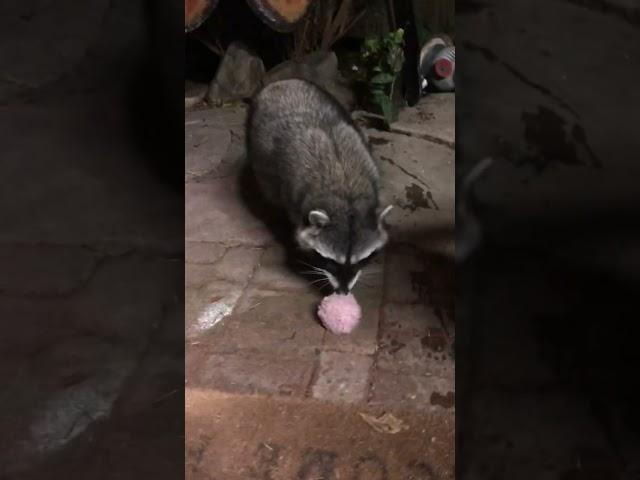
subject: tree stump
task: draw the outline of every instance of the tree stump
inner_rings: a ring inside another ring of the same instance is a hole
[[[304,16],[313,0],[246,0],[251,8],[261,20],[271,28],[279,32],[287,33],[292,31],[296,25]],[[218,4],[220,0],[184,0],[185,14],[185,31],[190,32],[199,27],[211,14]]]
[[[185,32],[190,32],[198,28],[209,16],[219,2],[219,0],[184,0],[185,28]]]
[[[247,0],[249,5],[252,9],[268,26],[277,31],[285,33],[290,32],[294,29],[296,25],[304,16],[313,0]]]

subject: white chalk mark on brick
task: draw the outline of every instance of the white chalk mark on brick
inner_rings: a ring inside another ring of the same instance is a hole
[[[217,301],[206,306],[197,319],[197,328],[199,332],[203,332],[212,328],[224,318],[231,314],[240,296],[240,291],[229,295]]]

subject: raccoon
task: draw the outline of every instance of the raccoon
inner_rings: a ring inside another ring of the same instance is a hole
[[[329,94],[313,84],[302,80],[292,79],[279,81],[268,85],[252,99],[247,126],[247,149],[249,161],[259,187],[266,200],[285,211],[294,228],[296,245],[307,257],[314,270],[323,275],[336,292],[345,294],[351,291],[360,276],[362,268],[384,247],[389,238],[383,220],[392,207],[380,208],[378,190],[379,172],[366,137],[339,103]]]

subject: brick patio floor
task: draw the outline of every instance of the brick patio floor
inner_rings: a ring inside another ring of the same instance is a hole
[[[186,263],[186,375],[187,399],[210,395],[211,405],[251,398],[255,407],[281,401],[284,408],[306,409],[321,417],[333,408],[343,412],[395,412],[425,444],[422,456],[416,448],[404,464],[391,466],[391,448],[376,453],[381,470],[390,470],[390,478],[433,478],[408,472],[410,462],[422,462],[440,478],[453,478],[454,368],[452,345],[455,334],[453,312],[454,150],[453,120],[454,96],[444,95],[425,99],[417,108],[405,110],[392,133],[368,130],[382,173],[381,199],[396,206],[389,217],[392,241],[384,254],[363,276],[354,291],[364,311],[361,325],[349,336],[334,336],[319,324],[314,313],[321,296],[292,266],[280,241],[288,233],[264,220],[249,203],[258,194],[247,190],[242,178],[245,109],[238,107],[187,112],[185,127]],[[255,470],[262,453],[255,445],[268,442],[240,432],[226,446],[227,452],[197,446],[208,427],[192,420],[192,415],[203,416],[202,401],[196,412],[187,407],[187,444],[201,452],[197,460],[190,455],[192,478],[206,478],[214,470],[243,478],[295,478],[281,473],[299,471],[297,478],[320,478],[305,472],[330,470],[329,478],[346,478],[338,475],[370,475],[351,473],[357,463],[336,461],[330,469],[318,456],[316,468],[304,467],[305,449],[318,447],[319,439],[305,438],[304,426],[282,425],[288,435],[287,471],[274,470],[266,476],[241,476]],[[436,429],[440,438],[447,438],[449,455],[436,456],[428,448]],[[247,453],[240,465],[226,466],[215,458],[236,456],[238,448]],[[328,419],[325,435],[341,436]],[[398,446],[417,438],[389,437]],[[435,426],[429,431],[420,428],[426,418]],[[359,426],[379,436],[367,425],[361,420]],[[283,443],[283,432],[273,431]]]

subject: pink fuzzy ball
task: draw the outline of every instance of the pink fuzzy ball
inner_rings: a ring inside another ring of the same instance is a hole
[[[318,310],[318,315],[323,325],[335,334],[350,333],[358,324],[361,317],[361,309],[355,298],[352,294],[344,295],[334,293],[324,298],[320,304]]]

